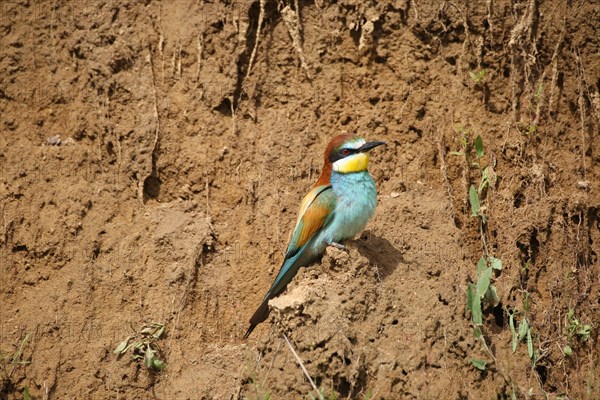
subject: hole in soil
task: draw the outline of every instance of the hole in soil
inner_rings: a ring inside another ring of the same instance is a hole
[[[374,106],[378,104],[380,100],[380,98],[378,97],[373,97],[369,99],[369,103]]]
[[[217,111],[224,115],[229,117],[232,116],[232,112],[231,101],[228,97],[224,98],[223,98],[220,104],[213,109]]]
[[[510,68],[506,67],[503,70],[503,75],[506,79],[507,78],[510,76]]]
[[[520,251],[521,251],[523,259],[525,260],[529,259],[529,249],[527,245],[519,241],[516,244]]]
[[[396,319],[394,319],[391,324],[393,325],[397,325],[398,324],[398,320]],[[600,303],[600,298],[599,301]]]
[[[223,20],[219,20],[219,21],[212,23],[211,26],[216,29],[215,30],[219,32],[223,30],[225,25]]]
[[[143,193],[144,195],[144,203],[149,199],[157,199],[160,193],[160,189],[161,183],[160,179],[154,176],[148,176],[144,181]]]
[[[548,375],[548,371],[546,366],[542,365],[537,365],[535,368],[535,369],[539,376],[541,380],[542,384],[545,384],[547,380]]]
[[[416,133],[419,139],[422,138],[423,132],[421,129],[417,128],[414,126],[410,125],[408,129],[408,130]],[[423,110],[423,114],[424,116],[424,112]],[[420,111],[419,112],[420,114]]]
[[[525,199],[524,195],[520,192],[517,192],[514,197],[514,200],[513,204],[515,208],[520,208],[523,204]]]
[[[539,254],[539,242],[537,238],[538,231],[537,229],[533,229],[533,230],[530,237],[530,250],[531,254],[530,255],[531,263],[534,264],[538,254]]]
[[[438,294],[438,301],[439,301],[444,305],[448,305],[448,301],[441,296],[441,294]]]
[[[450,56],[450,57],[445,58],[445,61],[449,63],[450,65],[455,66],[456,64],[456,58],[454,56]]]
[[[95,241],[92,251],[91,259],[93,260],[97,259],[98,256],[100,252],[100,245],[96,242]]]
[[[122,71],[124,71],[128,70],[132,68],[134,64],[134,60],[128,57],[120,57],[110,62],[109,65],[113,74],[116,74]]]
[[[497,326],[502,327],[504,326],[504,312],[501,301],[497,306],[492,309],[492,313],[494,317],[494,321]]]
[[[458,216],[454,216],[453,219],[455,226],[460,229],[462,228],[463,224],[459,217]]]
[[[12,247],[12,252],[20,252],[25,251],[23,252],[28,252],[28,247],[25,245],[16,245]]]
[[[563,72],[559,72],[557,80],[557,84],[562,90],[564,83],[564,74]]]
[[[106,144],[106,148],[108,153],[111,157],[115,155],[114,148],[114,146],[112,142],[110,141]]]
[[[352,386],[349,381],[345,377],[341,377],[337,386],[338,391],[340,395],[340,397],[345,398],[346,398],[350,397]]]

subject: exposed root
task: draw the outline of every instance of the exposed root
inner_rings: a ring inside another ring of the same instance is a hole
[[[322,396],[318,390],[314,382],[308,373],[302,361],[294,349],[291,343],[285,334],[283,334],[283,338],[284,338],[292,354],[301,368],[304,374],[310,383],[313,389],[317,394],[317,398],[321,399],[323,397]]]
[[[197,64],[195,81],[196,81],[197,85],[199,81],[200,70],[203,57],[204,47],[204,42],[203,38],[201,34],[199,34],[197,38]]]
[[[261,32],[261,28],[264,20],[265,14],[265,10],[266,0],[260,0],[260,7],[257,27],[255,43],[253,48],[244,80],[247,80],[251,72],[254,61],[259,43],[259,40]]]
[[[150,64],[153,92],[153,112],[156,123],[155,131],[151,153],[151,172],[138,181],[138,198],[144,206],[144,187],[147,180],[151,177],[157,177],[157,166],[156,166],[158,155],[158,146],[160,135],[160,117],[158,111],[158,104],[156,84],[156,79],[154,71],[154,66],[151,48],[148,44],[148,59]]]
[[[531,76],[531,70],[537,59],[537,49],[534,35],[537,10],[537,0],[529,0],[527,7],[521,18],[512,30],[508,46],[511,53],[511,68],[512,72],[511,77],[512,107],[511,105],[513,123],[521,120],[518,116],[521,95],[523,91],[523,84],[530,88],[529,80]],[[518,76],[521,82],[516,82]]]
[[[492,16],[493,12],[493,0],[487,0],[486,3],[487,10],[487,14],[486,19],[489,27],[488,30],[490,33],[490,39],[493,40],[493,20]]]
[[[585,134],[586,126],[586,105],[584,96],[585,92],[583,65],[581,59],[578,48],[575,55],[578,67],[578,90],[579,94],[578,99],[578,105],[580,116],[580,127],[581,149],[581,175],[584,182],[586,181],[586,148],[587,150]]]
[[[437,144],[440,162],[440,169],[444,180],[444,184],[448,198],[450,206],[452,218],[456,226],[457,217],[454,205],[455,200],[453,195],[451,186],[449,182],[447,171],[447,167],[445,159],[445,154],[443,140],[443,132],[439,132],[437,140]]]
[[[551,62],[552,67],[550,91],[548,103],[548,113],[551,117],[556,111],[559,96],[558,79],[559,75],[558,68],[558,57],[561,50],[564,42],[564,38],[566,30],[566,17],[564,17],[563,22],[563,29],[554,50]],[[536,115],[536,120],[538,119],[538,115]]]
[[[295,2],[295,11],[288,5],[283,6],[283,2],[279,1],[280,12],[288,30],[289,35],[292,39],[292,44],[300,59],[301,65],[309,79],[311,79],[311,75],[306,60],[302,46],[301,33],[301,26],[299,14],[298,4],[297,0]]]

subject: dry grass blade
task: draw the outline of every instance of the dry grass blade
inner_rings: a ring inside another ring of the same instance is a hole
[[[308,373],[302,361],[294,349],[291,343],[288,338],[285,334],[283,334],[283,338],[284,338],[291,352],[295,358],[302,370],[304,374],[309,381],[312,387],[317,394],[317,398],[321,399],[322,397],[321,393],[319,391],[314,382]]]

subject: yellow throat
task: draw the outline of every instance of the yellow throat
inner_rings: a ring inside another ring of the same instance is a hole
[[[369,157],[368,153],[357,153],[347,157],[343,158],[333,163],[333,171],[342,173],[346,173],[361,172],[367,170],[368,165]]]

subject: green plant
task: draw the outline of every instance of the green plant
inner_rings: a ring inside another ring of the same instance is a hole
[[[472,81],[477,85],[479,85],[483,81],[485,74],[485,69],[482,69],[478,71],[469,71],[469,75]]]
[[[579,320],[575,315],[574,309],[569,309],[567,316],[567,326],[569,344],[576,335],[582,342],[587,342],[591,336],[592,326],[587,324],[582,324]]]
[[[490,282],[493,274],[493,270],[502,270],[502,261],[490,256],[487,261],[482,255],[477,264],[478,278],[476,284],[469,283],[467,290],[467,306],[471,314],[475,336],[479,336],[481,332],[480,328],[483,323],[482,307],[488,305],[493,307],[497,305],[499,300],[495,286]]]
[[[332,389],[327,393],[325,388],[324,387],[320,387],[318,391],[318,397],[316,397],[311,393],[309,393],[309,398],[312,400],[337,400],[339,399],[336,392]]]
[[[523,311],[519,311],[516,309],[505,309],[506,314],[509,316],[509,325],[512,337],[512,352],[515,353],[519,343],[524,341],[527,346],[528,355],[534,364],[537,360],[537,354],[533,345],[532,329],[526,316],[529,314],[530,302],[530,295],[528,291],[524,290],[523,307]],[[517,328],[515,324],[515,316],[517,316],[521,319]],[[525,264],[524,269],[528,268],[529,265],[529,261]]]
[[[519,131],[528,136],[533,134],[537,131],[538,127],[535,123],[527,124],[529,123],[520,122],[517,127]]]
[[[24,349],[29,338],[29,334],[26,334],[23,340],[22,340],[18,349],[11,357],[6,355],[0,350],[0,377],[2,380],[0,387],[0,391],[2,391],[6,388],[12,387],[13,383],[13,377],[14,373],[19,366],[29,364],[31,361],[24,361],[22,358]],[[29,398],[29,391],[27,385],[23,389],[23,394],[24,398]]]
[[[473,141],[474,157],[470,158],[467,133],[463,133],[463,147],[465,159],[469,168],[476,168],[479,172],[479,181],[476,185],[470,184],[468,195],[472,216],[477,218],[480,236],[482,242],[483,254],[477,262],[477,279],[475,283],[469,283],[467,290],[467,307],[470,312],[474,336],[480,343],[483,350],[496,362],[496,358],[487,344],[483,332],[483,310],[487,307],[495,307],[500,303],[496,288],[492,281],[494,274],[494,270],[498,271],[502,270],[502,261],[498,258],[491,256],[488,251],[485,228],[488,220],[486,214],[487,209],[486,202],[487,189],[495,185],[496,177],[494,170],[495,162],[489,162],[483,167],[485,152],[483,140],[479,134]],[[486,370],[487,360],[472,359],[471,364],[476,368],[482,371]]]
[[[134,334],[128,337],[118,345],[114,352],[119,357],[132,348],[132,360],[135,361],[143,360],[144,365],[149,369],[160,370],[164,369],[165,363],[159,357],[161,353],[158,342],[164,334],[165,328],[163,324],[157,323],[146,324],[140,329],[139,333],[132,328]]]
[[[454,128],[455,132],[460,134],[461,136],[461,143],[462,151],[455,151],[449,152],[450,155],[463,156],[465,156],[468,164],[468,145],[469,131],[466,127],[462,126],[457,126],[455,127]]]
[[[494,186],[496,183],[497,177],[494,170],[495,166],[495,162],[490,163],[484,167],[481,164],[483,156],[485,155],[482,137],[478,135],[474,142],[475,154],[475,158],[469,165],[479,170],[480,176],[479,184],[477,186],[471,185],[469,189],[469,199],[471,206],[472,215],[480,218],[483,224],[487,223],[487,218],[485,214],[487,207],[483,205],[481,200],[485,192],[490,186]]]
[[[252,384],[254,388],[255,392],[255,397],[253,397],[257,400],[270,400],[270,393],[268,389],[263,390],[261,385],[259,381],[255,377],[254,373],[250,373],[250,381]],[[253,370],[250,367],[249,370]]]
[[[538,102],[541,101],[544,93],[544,87],[543,83],[540,83],[537,87],[534,96],[535,98]]]
[[[471,359],[470,361],[472,365],[476,368],[481,371],[485,371],[486,369],[487,362],[483,360],[475,359]]]
[[[531,327],[526,317],[524,315],[520,322],[518,328],[518,332],[515,327],[514,318],[515,311],[514,310],[511,312],[506,311],[509,315],[509,323],[512,335],[512,347],[513,353],[515,353],[519,343],[526,339],[527,348],[529,357],[534,361],[535,355],[535,351],[533,347],[533,343],[531,331]]]

